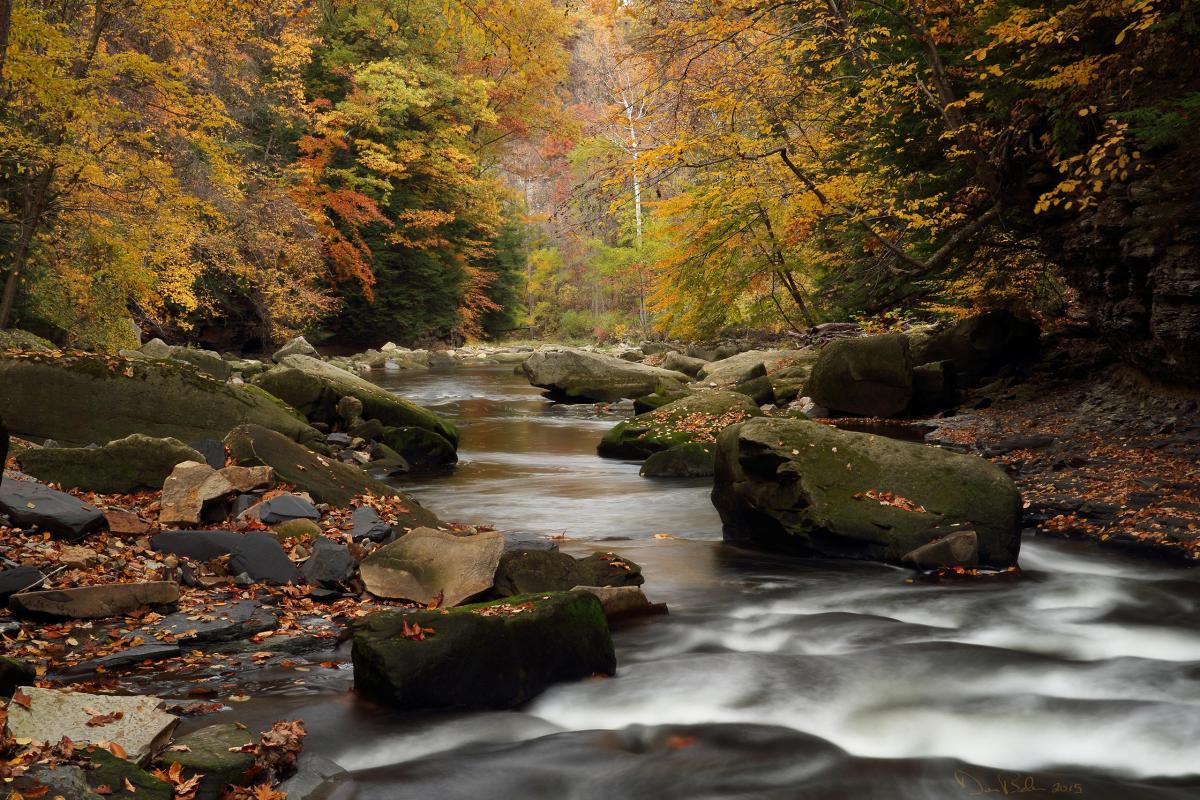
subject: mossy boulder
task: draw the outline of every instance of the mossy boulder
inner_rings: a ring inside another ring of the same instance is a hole
[[[556,550],[534,549],[519,549],[503,553],[495,570],[493,592],[500,596],[514,596],[541,592],[566,591],[580,585],[603,586],[636,586],[644,583],[641,567],[634,562],[611,553],[596,553],[580,560]]]
[[[32,333],[18,329],[0,329],[0,351],[17,350],[21,351],[48,352],[56,349],[53,343]]]
[[[233,429],[225,439],[230,455],[240,466],[270,466],[278,480],[296,485],[299,489],[309,492],[316,501],[342,507],[349,505],[352,498],[365,493],[381,496],[402,497],[408,512],[399,522],[404,528],[438,524],[436,516],[399,490],[371,477],[361,469],[315,453],[270,430],[254,425],[246,425]]]
[[[817,357],[813,350],[748,350],[705,365],[698,373],[698,380],[706,385],[715,384],[720,387],[727,387],[743,383],[765,375],[772,375],[789,366],[798,362],[810,362]]]
[[[88,784],[109,800],[173,800],[174,790],[171,784],[156,777],[132,762],[116,757],[104,749],[98,747],[86,753],[86,757],[95,768],[85,772]]]
[[[456,707],[475,708],[511,708],[534,698],[553,683],[615,673],[616,665],[611,638],[599,599],[582,591],[519,596],[445,611],[375,612],[358,621],[353,638],[352,656],[356,688],[361,695],[403,709]],[[411,626],[420,626],[422,634],[414,637]]]
[[[198,773],[202,776],[195,796],[196,800],[218,800],[226,785],[243,786],[248,783],[255,760],[254,753],[240,751],[241,747],[255,742],[257,738],[244,728],[231,723],[211,725],[176,739],[174,744],[185,746],[188,750],[167,750],[160,759],[167,766],[178,763],[183,767],[184,777],[188,779]]]
[[[576,349],[565,349],[552,351],[536,351],[520,367],[532,385],[547,389],[551,398],[569,402],[611,402],[626,398],[631,399],[658,392],[679,390],[692,378],[683,373],[626,361],[615,357]]]
[[[381,437],[383,444],[402,457],[407,464],[416,467],[436,466],[455,463],[457,458],[455,445],[434,431],[418,427],[385,427]]]
[[[436,414],[412,403],[348,371],[310,356],[294,354],[283,357],[280,365],[253,378],[255,384],[296,408],[311,421],[335,425],[341,421],[337,408],[340,399],[347,396],[354,397],[362,403],[362,418],[381,421],[385,426],[422,428],[436,433],[456,448],[459,436],[453,425]]]
[[[144,490],[159,490],[177,464],[188,461],[201,462],[205,460],[201,454],[177,439],[152,437],[141,434],[133,434],[98,448],[32,448],[22,451],[18,460],[23,471],[45,482],[61,484],[66,490],[72,488],[105,493],[126,493]]]
[[[957,530],[970,529],[978,533],[980,563],[994,568],[1015,565],[1020,545],[1021,495],[1005,472],[981,458],[863,433],[844,431],[817,422],[768,418],[751,420],[729,427],[718,437],[716,469],[712,499],[724,523],[725,538],[811,555],[899,562],[906,553]]]
[[[816,403],[836,412],[867,417],[892,417],[905,411],[909,406],[913,393],[912,361],[907,337],[899,333],[835,340],[824,347],[812,369],[806,390]]]
[[[699,390],[683,398],[618,424],[602,439],[597,449],[600,456],[609,458],[644,459],[655,453],[693,442],[712,443],[719,432],[727,426],[748,417],[761,416],[761,411],[752,399],[743,394],[720,390]]]
[[[994,310],[963,319],[947,329],[939,332],[920,331],[911,336],[913,363],[919,365],[948,360],[952,362],[953,370],[969,385],[982,377],[994,374],[1007,364],[1030,360],[1039,353],[1040,331],[1036,323],[1018,317],[1006,310]]]
[[[643,477],[710,477],[714,474],[715,460],[715,445],[692,442],[650,455],[643,464],[640,473]]]
[[[246,423],[260,425],[301,443],[319,442],[324,438],[291,407],[259,390],[227,384],[201,374],[191,366],[168,361],[134,361],[109,356],[70,354],[7,356],[0,353],[0,384],[5,387],[5,417],[11,430],[34,439],[51,438],[68,445],[107,442],[139,433],[155,437],[171,437],[184,442],[223,437],[233,428]]]
[[[913,395],[909,410],[911,414],[927,414],[953,406],[958,401],[957,378],[952,361],[946,360],[916,366],[913,370]]]

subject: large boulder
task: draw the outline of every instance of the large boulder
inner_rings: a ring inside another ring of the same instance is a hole
[[[235,426],[250,422],[276,431],[290,439],[304,443],[323,441],[323,436],[283,402],[254,387],[241,387],[216,381],[195,371],[191,366],[165,361],[128,361],[109,357],[75,354],[52,358],[48,356],[0,356],[0,385],[5,387],[5,418],[10,429],[33,439],[51,438],[64,443],[85,445],[95,441],[110,441],[138,433],[159,437],[173,437],[184,442],[208,438],[222,439]]]
[[[8,734],[15,738],[26,738],[56,744],[66,735],[76,746],[109,742],[119,745],[133,762],[145,764],[154,752],[166,744],[179,720],[163,710],[165,702],[158,697],[105,695],[61,691],[54,689],[24,687],[20,690],[28,699],[28,703],[10,703],[7,716]],[[102,724],[94,724],[98,717],[111,718]]]
[[[626,398],[631,399],[662,391],[678,390],[692,378],[686,374],[626,361],[611,356],[574,349],[564,349],[555,351],[537,351],[522,363],[522,370],[532,385],[549,390],[549,394],[556,399],[575,402],[610,402]]]
[[[427,604],[439,599],[441,607],[452,607],[491,588],[504,545],[503,535],[497,531],[483,532],[468,537],[430,528],[417,528],[397,540],[374,551],[360,563],[360,575],[367,590],[376,597],[407,600]]]
[[[668,352],[661,363],[664,369],[685,373],[684,374],[694,377],[709,363],[702,359],[690,357],[675,351]]]
[[[379,420],[386,426],[423,428],[438,434],[456,448],[459,436],[453,425],[436,414],[412,403],[348,371],[307,355],[290,355],[283,358],[280,365],[254,378],[255,384],[296,408],[311,421],[334,425],[339,423],[338,404],[343,397],[351,396],[362,402],[362,418]]]
[[[436,432],[423,428],[411,426],[403,427],[385,427],[381,435],[382,442],[402,458],[407,464],[417,467],[431,467],[457,463],[456,447]]]
[[[616,665],[612,642],[600,600],[587,592],[568,592],[520,597],[447,611],[376,612],[357,622],[352,652],[356,688],[361,695],[404,709],[455,707],[482,708],[510,708],[529,701],[553,683],[615,673]]]
[[[824,346],[812,370],[806,391],[816,403],[833,411],[868,417],[892,417],[908,409],[913,395],[912,363],[908,338],[901,334],[885,334],[867,337],[838,339]]]
[[[963,377],[968,385],[982,377],[994,374],[1007,364],[1030,360],[1039,353],[1040,330],[1036,323],[1017,317],[1007,310],[996,310],[963,319],[947,329],[936,333],[922,331],[911,336],[913,363],[919,365],[951,360],[954,372]]]
[[[348,506],[354,497],[368,493],[378,496],[402,498],[408,513],[399,522],[406,527],[437,524],[436,516],[399,490],[371,477],[361,469],[312,452],[267,429],[253,425],[245,425],[231,431],[225,441],[231,455],[241,466],[270,466],[279,480],[290,483],[307,492],[317,501],[340,507]]]
[[[68,494],[55,490],[19,474],[9,473],[0,484],[0,512],[6,516],[14,526],[49,532],[55,537],[73,541],[81,540],[91,533],[101,529],[106,525],[104,514],[96,507]]]
[[[202,455],[177,439],[152,437],[141,434],[134,434],[97,448],[32,448],[22,451],[18,459],[22,471],[46,482],[57,483],[64,487],[104,493],[126,493],[160,488],[177,464],[187,461],[203,461]]]
[[[619,423],[599,443],[597,450],[601,457],[633,459],[645,459],[654,453],[668,450],[689,443],[712,443],[721,430],[731,424],[762,413],[752,400],[744,394],[719,390],[701,390],[654,410]]]
[[[1004,568],[1016,563],[1020,542],[1021,496],[1009,476],[985,459],[868,434],[844,431],[812,421],[767,418],[750,420],[726,429],[718,439],[716,471],[712,499],[723,520],[726,540],[750,542],[811,555],[879,560],[898,563],[908,552],[963,528],[976,531],[981,565]]]
[[[808,363],[816,359],[816,353],[811,350],[749,350],[720,360],[705,364],[699,371],[697,377],[702,383],[724,387],[733,386],[769,374],[773,374],[786,367],[796,363]]]
[[[68,619],[101,619],[128,614],[144,606],[155,607],[174,605],[179,599],[179,585],[168,580],[144,583],[107,584],[61,589],[26,591],[10,596],[9,605],[16,612],[35,616]]]
[[[601,586],[637,586],[645,582],[640,566],[629,560],[607,553],[596,553],[583,559],[576,559],[569,555],[555,550],[535,549],[512,549],[503,554],[495,571],[493,592],[500,596],[511,596],[554,591],[566,591],[580,585]]]

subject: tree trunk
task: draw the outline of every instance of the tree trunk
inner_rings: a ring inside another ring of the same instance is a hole
[[[0,302],[0,330],[7,328],[10,322],[18,291],[20,279],[25,270],[34,237],[40,225],[48,205],[49,189],[54,173],[53,168],[46,168],[36,179],[28,191],[27,200],[22,209],[20,230]]]

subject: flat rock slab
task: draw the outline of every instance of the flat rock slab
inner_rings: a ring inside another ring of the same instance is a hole
[[[428,604],[440,596],[442,607],[452,607],[491,587],[504,545],[503,534],[494,531],[468,536],[459,536],[443,531],[427,528],[417,528],[396,541],[377,550],[360,563],[360,573],[367,590],[375,596],[390,599],[403,599]]]
[[[353,512],[350,519],[352,526],[350,533],[355,542],[364,539],[379,542],[391,535],[392,529],[371,506],[361,506]]]
[[[299,573],[275,538],[267,534],[257,532],[239,533],[228,531],[172,531],[159,534],[151,539],[151,546],[156,551],[204,562],[229,554],[229,570],[235,575],[245,572],[254,580],[280,584],[299,583]]]
[[[11,569],[0,571],[0,603],[6,605],[13,594],[41,586],[45,578],[44,573],[33,567],[23,566]]]
[[[29,709],[18,703],[10,703],[8,711],[8,730],[10,736],[54,743],[66,736],[77,745],[105,741],[114,742],[125,750],[130,760],[140,764],[148,762],[154,750],[166,744],[180,720],[162,710],[165,704],[162,699],[150,696],[123,696],[77,693],[23,686],[20,691],[29,698]],[[89,726],[88,722],[96,717],[118,713],[122,716],[105,724]]]
[[[65,493],[50,488],[38,482],[8,473],[0,484],[0,513],[6,514],[15,526],[49,532],[56,538],[77,541],[106,525],[103,513],[96,507]]]
[[[100,619],[128,614],[144,606],[161,606],[175,604],[179,598],[179,587],[176,582],[157,582],[122,584],[112,584],[64,589],[25,592],[13,595],[10,599],[10,607],[16,611],[36,615],[68,619]]]
[[[149,661],[157,661],[175,657],[181,655],[181,649],[177,644],[161,643],[155,642],[134,647],[98,658],[89,660],[65,669],[64,674],[72,675],[89,674],[100,670],[111,671],[140,664]]]
[[[148,628],[153,634],[164,633],[172,635],[179,644],[196,645],[234,641],[248,638],[259,632],[276,629],[278,622],[278,617],[275,611],[254,600],[242,600],[223,607],[216,607],[209,613],[201,615],[190,615],[179,612],[167,616]]]

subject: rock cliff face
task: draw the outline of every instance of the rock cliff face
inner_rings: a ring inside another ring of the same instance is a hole
[[[1175,383],[1200,384],[1200,196],[1192,169],[1170,163],[1159,163],[1155,174],[1132,182],[1124,192],[1112,191],[1098,206],[1043,233],[1049,255],[1060,264],[1065,280],[1079,293],[1079,299],[1110,346],[1124,360],[1151,375]]]

